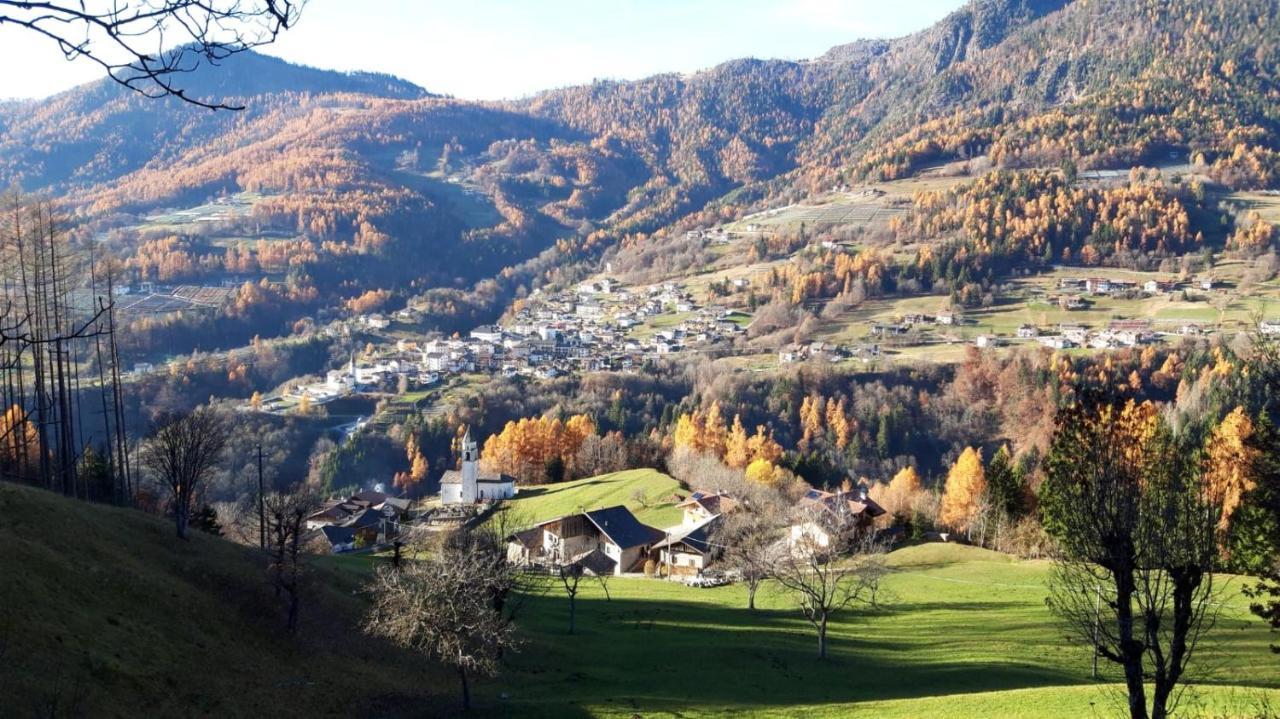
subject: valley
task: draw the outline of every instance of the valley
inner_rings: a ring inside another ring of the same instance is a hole
[[[36,716],[323,716],[700,717],[704,716],[1073,717],[1261,719],[1280,705],[1280,152],[1280,6],[1272,0],[957,0],[934,24],[834,46],[807,59],[730,58],[709,67],[556,86],[507,100],[454,97],[389,74],[307,66],[249,45],[169,47],[157,76],[151,59],[45,97],[0,102],[0,484],[0,565],[0,715]],[[430,26],[395,61],[425,73],[427,52],[459,40],[451,75],[498,69],[508,77],[554,55],[590,68],[616,48],[588,33],[552,50],[535,37],[600,10],[539,8],[555,28],[515,28],[536,52],[505,36],[506,13],[483,10],[483,31]],[[350,41],[323,47],[326,67],[358,67],[371,18],[439,12],[390,0],[345,18]],[[287,4],[245,0],[273,32],[306,38]],[[678,20],[722,31],[733,24],[692,2]],[[813,14],[829,37],[838,4],[774,11]],[[0,2],[0,43],[24,28]],[[657,40],[649,50],[677,66],[680,54]]]

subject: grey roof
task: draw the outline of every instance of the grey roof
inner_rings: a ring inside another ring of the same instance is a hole
[[[347,544],[353,542],[355,538],[355,528],[349,527],[342,527],[334,525],[329,525],[321,528],[322,532],[331,545]]]
[[[709,553],[712,549],[712,531],[721,518],[721,515],[716,515],[698,524],[679,528],[679,531],[670,533],[661,541],[654,545],[654,549],[682,543],[703,554]]]
[[[623,504],[611,507],[585,512],[585,516],[605,535],[616,545],[624,549],[645,544],[651,544],[664,536],[660,530],[641,523]]]
[[[565,566],[579,565],[585,574],[596,576],[613,574],[617,561],[597,549],[593,549],[576,556],[567,562]]]
[[[477,483],[510,483],[514,484],[515,478],[506,474],[491,472],[477,472]],[[461,475],[461,470],[446,470],[443,474],[440,481],[441,485],[448,484],[461,484],[462,480]]]
[[[508,541],[517,542],[527,548],[536,548],[541,546],[544,534],[541,527],[537,526],[515,533],[508,537]]]
[[[355,529],[379,526],[386,517],[380,511],[369,508],[362,510],[354,515],[340,526],[347,528]]]

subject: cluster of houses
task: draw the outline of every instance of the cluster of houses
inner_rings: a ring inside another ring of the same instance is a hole
[[[779,362],[783,364],[813,360],[823,360],[831,362],[837,362],[847,359],[858,359],[868,363],[880,356],[880,345],[872,343],[867,343],[850,346],[820,341],[809,343],[792,343],[781,348],[778,353]]]
[[[550,378],[579,371],[633,370],[649,358],[729,340],[745,331],[740,316],[722,307],[699,305],[680,284],[666,283],[632,291],[607,278],[583,283],[569,290],[546,295],[537,290],[506,325],[483,325],[472,330],[465,336],[430,336],[418,342],[401,340],[393,348],[383,348],[373,366],[333,371],[325,383],[305,388],[323,399],[381,380],[390,375],[405,375],[420,385],[433,383],[450,374],[481,373]],[[684,315],[680,321],[640,339],[634,331],[659,315]],[[389,320],[380,314],[359,317],[356,324],[366,329],[384,328]]]
[[[637,573],[658,568],[670,577],[694,581],[703,580],[727,548],[718,542],[716,531],[727,515],[742,508],[741,500],[723,491],[695,491],[675,506],[682,511],[680,523],[663,529],[646,525],[622,505],[580,511],[542,521],[508,537],[507,558],[511,563],[535,569],[556,571],[570,566],[595,576]],[[330,499],[305,519],[306,528],[323,536],[334,554],[389,546],[402,538],[408,527],[431,525],[432,510],[416,511],[410,500],[377,491],[361,491],[346,497]],[[865,487],[846,491],[809,490],[798,502],[797,511],[779,541],[779,550],[822,549],[832,544],[827,522],[822,521],[823,512],[837,514],[856,531],[870,531],[874,519],[885,511],[868,497]],[[462,522],[476,517],[478,510],[516,496],[513,477],[480,471],[477,445],[468,429],[460,445],[460,468],[447,472],[442,480],[439,513]]]
[[[645,571],[649,564],[668,575],[691,580],[712,569],[727,548],[717,541],[716,530],[726,515],[740,509],[741,503],[728,493],[696,491],[676,506],[683,511],[679,525],[660,529],[642,523],[623,505],[577,512],[541,522],[508,537],[508,561],[519,565],[550,570],[573,566],[593,575],[618,575]],[[854,529],[869,532],[873,519],[885,513],[863,490],[832,492],[814,489],[800,499],[800,512],[779,541],[789,549],[830,547],[829,524],[821,521],[816,512],[837,512],[852,519]]]
[[[1148,280],[1144,282],[1129,281],[1098,277],[1082,278],[1071,277],[1059,279],[1058,288],[1066,293],[1085,294],[1101,296],[1126,297],[1141,293],[1149,296],[1166,295],[1193,287],[1205,291],[1212,291],[1216,284],[1211,277],[1203,277],[1192,283],[1186,283],[1176,280]]]
[[[386,545],[394,541],[401,533],[401,527],[407,522],[411,507],[410,500],[391,496],[379,491],[362,491],[343,498],[331,499],[323,503],[320,508],[304,519],[307,530],[319,531],[328,542],[333,552],[337,553]]]

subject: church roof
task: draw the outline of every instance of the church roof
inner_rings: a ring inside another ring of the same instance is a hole
[[[477,472],[477,483],[510,483],[514,484],[515,478],[506,474],[491,472],[482,472]],[[440,482],[442,485],[449,484],[462,484],[462,476],[460,470],[448,470],[443,473]]]

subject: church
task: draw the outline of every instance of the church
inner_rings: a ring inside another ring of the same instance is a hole
[[[497,473],[482,473],[479,469],[479,452],[468,428],[461,442],[461,469],[445,471],[441,479],[441,500],[444,505],[470,504],[507,499],[515,496],[515,479],[509,475]]]

